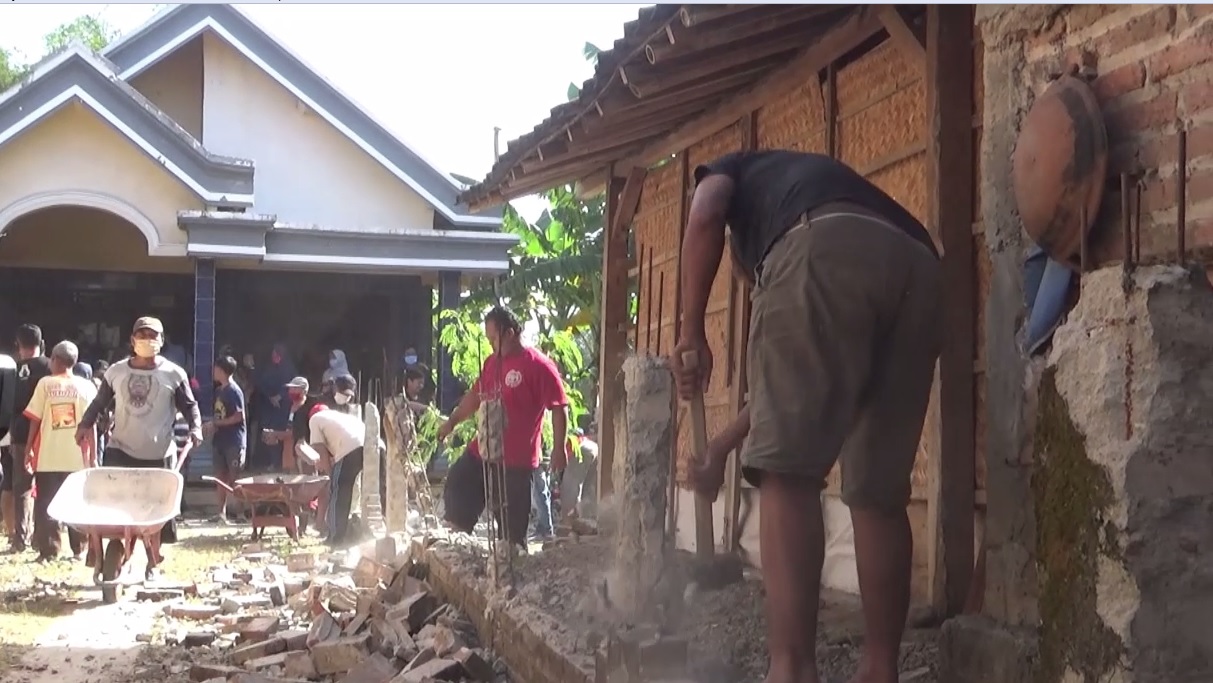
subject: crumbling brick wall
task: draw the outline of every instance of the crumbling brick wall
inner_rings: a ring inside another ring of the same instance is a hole
[[[1111,182],[1123,171],[1143,175],[1141,247],[1143,258],[1171,256],[1176,246],[1178,127],[1187,127],[1189,168],[1187,242],[1207,259],[1213,246],[1213,118],[1213,8],[1207,5],[1171,5],[1089,5],[1059,6],[1045,24],[1027,42],[1025,56],[1035,86],[1043,86],[1049,75],[1073,63],[1093,68],[1097,75],[1093,86],[1106,119],[1111,150],[1109,172]],[[1122,258],[1120,197],[1117,184],[1110,182],[1092,242],[1093,255],[1103,263]]]

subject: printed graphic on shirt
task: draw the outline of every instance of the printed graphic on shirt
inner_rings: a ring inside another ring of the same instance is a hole
[[[75,430],[77,423],[76,405],[73,403],[53,403],[50,408],[51,418],[51,428],[54,430]]]
[[[522,382],[522,373],[516,369],[512,369],[505,375],[505,383],[508,388],[517,388]]]
[[[214,416],[216,420],[223,420],[228,417],[226,405],[220,396],[217,395],[216,399],[214,402]]]
[[[128,409],[133,416],[142,416],[147,414],[156,403],[158,396],[159,385],[150,373],[130,373],[127,377],[127,383]]]

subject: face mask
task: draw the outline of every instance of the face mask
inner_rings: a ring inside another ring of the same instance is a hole
[[[343,393],[335,394],[334,399],[337,405],[345,405],[350,402],[352,397],[348,394]]]
[[[404,357],[405,362],[409,365],[416,364],[419,358],[415,355],[408,355]]]
[[[138,339],[134,341],[134,353],[141,358],[152,358],[156,356],[161,349],[162,343],[157,340]]]
[[[297,392],[293,391],[288,393],[288,397],[289,397],[291,401],[295,402],[299,401],[303,399],[303,392]]]

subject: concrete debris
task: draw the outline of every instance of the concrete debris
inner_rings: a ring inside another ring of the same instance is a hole
[[[453,607],[440,601],[423,578],[424,572],[411,558],[425,548],[425,544],[378,539],[344,554],[325,555],[300,551],[279,557],[259,544],[249,544],[233,563],[212,569],[209,580],[186,586],[149,586],[138,592],[140,600],[164,603],[161,620],[152,632],[140,636],[141,642],[178,647],[180,660],[164,663],[161,681],[207,683],[272,683],[319,681],[330,683],[430,683],[435,681],[501,683],[509,680],[491,653],[477,647],[471,624]]]

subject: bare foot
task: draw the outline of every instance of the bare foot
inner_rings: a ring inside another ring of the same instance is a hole
[[[727,459],[727,454],[723,457],[717,457],[697,458],[693,463],[691,475],[691,483],[694,490],[699,494],[710,501],[715,503],[724,482]]]

